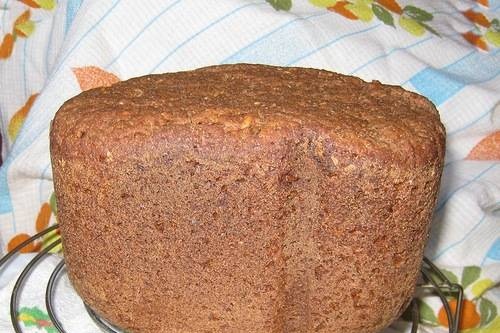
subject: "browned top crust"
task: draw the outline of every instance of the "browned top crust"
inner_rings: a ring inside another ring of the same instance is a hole
[[[76,150],[61,152],[67,157],[93,150],[97,146],[105,150],[119,140],[135,141],[162,137],[162,133],[174,131],[190,131],[201,135],[218,132],[239,141],[243,138],[248,142],[271,142],[276,134],[291,137],[304,134],[304,129],[335,145],[335,150],[347,153],[354,159],[365,157],[402,166],[418,166],[437,160],[444,152],[444,129],[434,105],[424,97],[395,86],[382,85],[378,82],[368,83],[356,78],[316,69],[278,67],[261,65],[239,64],[207,67],[193,71],[145,76],[124,81],[109,87],[89,90],[67,101],[57,114],[53,126],[58,128],[59,136],[53,139],[63,146],[80,147]]]

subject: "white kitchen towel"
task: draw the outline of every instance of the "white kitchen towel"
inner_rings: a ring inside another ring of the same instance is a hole
[[[462,326],[479,332],[500,331],[498,290],[492,287],[500,282],[500,276],[489,273],[500,271],[500,79],[500,0],[372,0],[261,0],[159,0],[155,1],[109,0],[0,0],[0,132],[1,144],[0,189],[0,248],[5,251],[54,222],[57,209],[54,201],[48,144],[48,132],[51,119],[64,101],[84,90],[140,75],[190,69],[213,64],[245,62],[322,68],[398,85],[427,96],[437,107],[447,130],[447,155],[441,190],[426,255],[460,281],[469,283],[469,292],[468,321]],[[426,303],[422,306],[429,329],[436,330],[443,325],[438,307]],[[35,252],[45,244],[40,241],[27,250]]]

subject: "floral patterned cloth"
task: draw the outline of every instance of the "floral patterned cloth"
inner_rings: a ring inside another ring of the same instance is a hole
[[[82,91],[144,74],[183,70],[214,64],[246,62],[322,68],[402,86],[426,96],[437,106],[447,130],[447,153],[442,185],[426,254],[453,280],[465,286],[463,332],[500,332],[500,291],[497,287],[500,281],[500,132],[500,0],[348,0],[209,0],[205,1],[183,0],[149,1],[147,6],[141,1],[113,0],[0,0],[0,252],[5,252],[56,221],[57,209],[53,194],[48,141],[49,124],[55,112],[64,101]],[[34,299],[22,305],[18,317],[28,332],[55,332],[42,303]],[[447,324],[442,307],[436,299],[420,299],[421,318],[426,332],[444,332]],[[14,276],[0,271],[0,332],[10,332],[5,304]],[[37,252],[58,234],[52,234],[26,248],[25,252]],[[392,330],[405,331],[409,326],[402,321],[393,326]]]

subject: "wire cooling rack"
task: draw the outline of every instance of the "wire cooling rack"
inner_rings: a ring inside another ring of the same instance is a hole
[[[421,281],[417,286],[417,295],[435,295],[441,300],[447,316],[449,325],[449,333],[459,333],[458,329],[460,321],[463,297],[463,288],[458,284],[453,283],[428,259],[424,257],[421,269]],[[12,292],[10,302],[10,317],[13,329],[17,333],[24,333],[18,319],[19,307],[19,301],[23,286],[31,273],[43,260],[49,253],[53,249],[61,243],[60,237],[50,243],[29,262],[18,277]],[[63,328],[63,324],[56,314],[54,303],[54,291],[58,281],[65,272],[65,263],[63,258],[54,269],[46,286],[45,301],[47,312],[54,326],[59,333],[71,333]],[[0,260],[0,274],[5,266],[21,249],[45,235],[57,229],[58,225],[56,224],[37,234],[20,244]],[[84,304],[89,316],[104,332],[111,333],[122,333],[121,330],[97,315],[90,307]],[[411,333],[417,333],[420,320],[419,313],[418,301],[414,298],[410,304],[409,309],[411,316]],[[456,298],[457,307],[453,313],[447,301],[451,298]]]

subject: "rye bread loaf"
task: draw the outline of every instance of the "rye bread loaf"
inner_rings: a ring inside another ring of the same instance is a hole
[[[53,173],[65,256],[70,280],[85,302],[108,320],[129,332],[289,332],[370,333],[379,331],[400,315],[412,296],[436,199],[443,163],[445,133],[435,107],[423,97],[399,88],[319,70],[242,64],[209,67],[194,71],[146,76],[87,91],[66,102],[56,114],[50,133]]]

